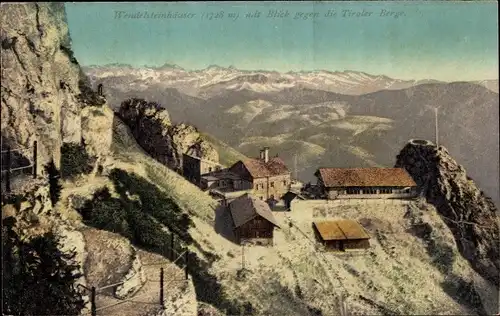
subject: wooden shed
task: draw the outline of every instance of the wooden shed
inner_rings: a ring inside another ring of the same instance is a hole
[[[273,232],[275,227],[279,227],[275,219],[269,206],[266,202],[254,197],[249,194],[245,194],[237,198],[230,203],[229,206],[230,213],[233,221],[236,240],[239,243],[247,242],[256,244],[269,245],[273,245]]]
[[[342,220],[336,220],[316,222],[313,225],[316,236],[325,247],[327,250],[342,251],[353,249],[365,249],[370,247],[369,241],[370,237],[362,226],[354,220],[340,219]]]

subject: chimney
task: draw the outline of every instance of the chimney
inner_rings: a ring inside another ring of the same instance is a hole
[[[264,150],[264,162],[266,162],[266,164],[269,160],[269,147],[264,147],[263,152]]]

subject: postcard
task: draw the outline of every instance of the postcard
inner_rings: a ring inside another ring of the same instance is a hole
[[[500,251],[498,28],[497,1],[403,1],[187,2],[1,3],[1,167],[2,177],[3,313],[9,315],[388,315],[493,315],[499,313]]]

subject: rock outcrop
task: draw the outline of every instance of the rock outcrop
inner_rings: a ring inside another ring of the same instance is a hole
[[[115,289],[114,293],[117,298],[121,299],[125,299],[133,295],[143,286],[146,281],[146,277],[142,268],[142,264],[140,259],[135,248],[132,248],[133,252],[133,256],[132,265],[127,274],[121,279],[122,284],[118,285]]]
[[[100,107],[86,106],[81,110],[81,133],[83,142],[84,142],[86,151],[92,156],[97,158],[96,160],[95,167],[106,165],[109,156],[113,138],[113,133],[112,129],[113,127],[114,113],[109,107],[105,106]]]
[[[500,250],[498,246],[500,242],[499,227],[500,223],[497,210],[492,200],[481,191],[467,174],[464,168],[453,159],[442,145],[438,148],[428,141],[412,140],[402,150],[397,158],[396,167],[402,167],[406,169],[417,183],[428,202],[433,204],[454,235],[460,253],[470,262],[472,267],[482,276],[494,284],[499,284],[500,260]]]
[[[118,112],[120,117],[129,127],[140,146],[151,156],[172,169],[177,170],[182,170],[182,155],[185,153],[215,162],[219,162],[219,156],[213,145],[203,139],[195,127],[183,123],[175,125],[171,124],[170,117],[167,110],[163,108],[158,104],[153,102],[148,102],[142,99],[129,99],[122,103]]]
[[[87,106],[105,106],[105,100],[93,91],[74,56],[70,46],[71,42],[68,31],[63,3],[19,3],[15,4],[3,4],[1,12],[1,70],[1,119],[2,142],[13,147],[27,147],[32,145],[34,140],[38,140],[38,160],[40,167],[53,160],[58,168],[61,154],[60,147],[63,142],[81,143],[82,137],[82,109]],[[38,168],[39,172],[44,172],[43,168]]]

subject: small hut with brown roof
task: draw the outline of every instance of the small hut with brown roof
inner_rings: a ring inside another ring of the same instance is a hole
[[[229,171],[239,176],[242,182],[248,183],[252,189],[252,194],[264,201],[276,200],[280,200],[285,193],[289,191],[291,184],[291,173],[282,159],[278,157],[269,158],[269,148],[265,147],[260,153],[260,157],[255,159],[248,159],[244,161],[239,161],[229,168]]]
[[[417,186],[415,182],[404,168],[321,168],[316,171],[315,175],[318,179],[318,185],[329,199],[340,199],[344,198],[348,199],[357,198],[355,199],[370,198],[408,198],[416,196],[417,192]]]
[[[327,250],[334,250],[343,251],[353,249],[365,249],[370,247],[369,241],[370,237],[365,230],[360,224],[352,220],[343,219],[339,220],[316,222],[313,223],[315,234],[318,240],[324,245]]]
[[[267,203],[248,194],[245,194],[232,201],[229,205],[229,210],[233,221],[236,240],[238,243],[247,242],[265,245],[273,245],[273,234],[274,228],[279,226],[271,211],[270,207]]]

